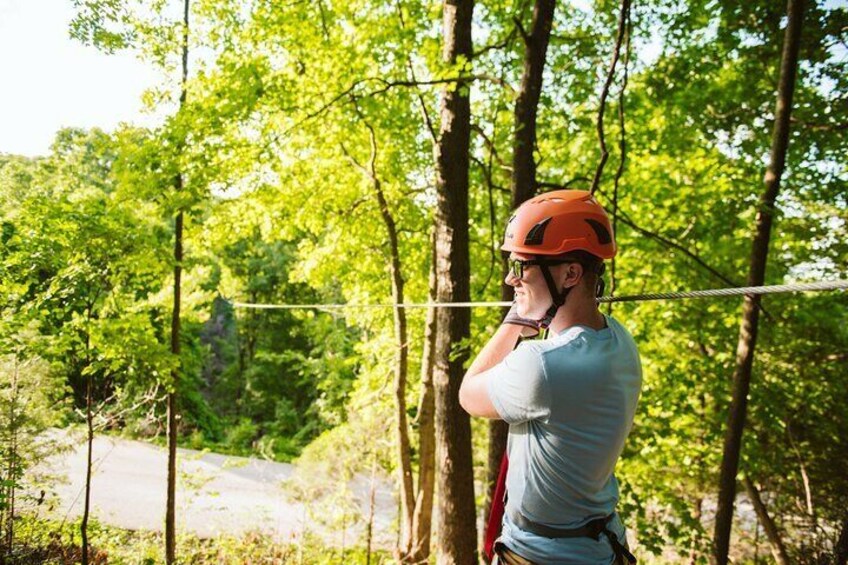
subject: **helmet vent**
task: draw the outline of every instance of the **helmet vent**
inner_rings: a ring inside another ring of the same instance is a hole
[[[505,241],[513,238],[513,235],[511,231],[510,233],[510,226],[513,221],[516,217],[516,215],[512,215],[509,219],[506,226],[505,231],[504,237]]]
[[[524,241],[524,245],[540,245],[543,243],[544,233],[551,219],[550,217],[533,226],[529,231]]]
[[[612,238],[610,233],[605,226],[596,220],[590,219],[585,220],[593,230],[597,237],[600,244],[604,245],[608,244],[612,242]]]

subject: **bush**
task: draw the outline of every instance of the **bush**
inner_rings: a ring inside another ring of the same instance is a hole
[[[226,447],[237,452],[251,451],[254,446],[254,442],[259,436],[259,430],[257,425],[248,419],[242,419],[227,432],[225,443]]]

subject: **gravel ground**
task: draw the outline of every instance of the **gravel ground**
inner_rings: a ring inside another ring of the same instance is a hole
[[[178,454],[177,527],[179,531],[189,531],[201,537],[212,537],[223,533],[237,535],[250,531],[261,531],[282,540],[295,540],[307,530],[322,537],[331,543],[348,543],[362,535],[364,525],[350,526],[345,532],[320,524],[317,514],[326,514],[326,507],[318,501],[306,504],[293,501],[287,495],[284,481],[293,475],[295,467],[291,464],[180,449]],[[164,448],[142,442],[109,437],[99,437],[94,440],[91,503],[93,515],[103,523],[129,529],[141,529],[159,531],[163,530],[166,495],[167,452]],[[81,515],[83,510],[86,457],[85,443],[81,441],[72,449],[47,461],[45,467],[62,480],[54,488],[56,498],[52,516],[73,518]],[[378,546],[389,546],[395,538],[394,523],[397,507],[390,484],[384,479],[378,483],[375,499],[375,540]],[[348,485],[363,515],[367,519],[371,478],[357,477]]]

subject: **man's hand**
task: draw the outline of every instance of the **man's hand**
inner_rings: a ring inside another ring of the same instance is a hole
[[[513,302],[512,306],[501,324],[506,324],[522,326],[521,335],[524,338],[537,336],[541,332],[540,321],[522,317],[518,313],[518,306],[516,302]]]

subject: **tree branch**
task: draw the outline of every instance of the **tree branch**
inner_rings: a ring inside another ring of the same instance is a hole
[[[317,5],[319,10],[322,29],[324,36],[325,40],[328,41],[330,40],[330,35],[326,19],[325,9],[324,7],[323,0],[317,0]]]
[[[666,246],[674,249],[682,253],[691,259],[722,282],[731,286],[740,286],[740,284],[709,265],[695,253],[691,251],[679,243],[657,233],[651,231],[638,225],[625,214],[619,210],[618,212],[613,214],[614,218],[642,234]]]
[[[601,154],[601,158],[595,173],[590,191],[593,195],[599,186],[605,164],[608,158],[608,152],[605,141],[604,134],[604,117],[606,102],[615,73],[626,28],[626,22],[629,18],[630,6],[630,0],[622,0],[618,24],[617,36],[612,60],[600,98],[600,103],[597,120],[597,128]]]
[[[423,120],[426,127],[430,134],[432,140],[435,148],[438,141],[437,134],[425,102],[419,90],[416,94],[421,110]],[[406,61],[410,79],[417,82],[417,79],[415,75],[411,52],[408,52]],[[405,29],[406,25],[403,15],[403,11],[399,1],[396,5],[398,17],[400,23],[401,29]]]
[[[489,150],[490,154],[495,157],[500,167],[510,170],[512,169],[503,160],[498,153],[496,146],[493,141],[485,132],[479,124],[473,123],[471,125],[471,131],[478,134],[483,140]]]
[[[793,117],[789,118],[791,123],[813,131],[841,131],[848,130],[848,122],[836,123],[816,123],[810,122]]]
[[[511,192],[508,188],[495,184],[492,180],[491,176],[489,176],[490,171],[487,168],[486,164],[484,163],[478,158],[472,155],[469,156],[470,161],[478,165],[483,173],[488,185],[490,185],[492,188],[501,192],[509,194]]]
[[[618,98],[619,144],[620,159],[614,178],[613,201],[613,219],[612,226],[614,235],[617,229],[618,201],[620,181],[623,176],[627,154],[625,112],[625,94],[628,82],[631,45],[631,30],[630,13],[628,9],[625,26],[626,32],[626,41],[623,79]],[[616,288],[616,262],[614,256],[610,262],[610,282],[609,295],[614,296]],[[608,312],[611,316],[613,310],[613,302],[608,302]]]
[[[473,53],[472,58],[475,59],[480,55],[492,50],[504,49],[511,46],[512,43],[515,39],[516,35],[519,30],[519,26],[513,26],[506,37],[500,42],[483,47],[480,51]],[[529,5],[529,0],[523,0],[521,4],[516,11],[518,15],[513,17],[513,22],[516,18],[520,19],[525,13]]]
[[[420,90],[416,94],[420,106],[423,119],[426,127],[429,132],[434,145],[437,144],[438,140],[437,134],[425,102]],[[416,79],[411,59],[408,59],[407,63],[411,78],[414,82]]]
[[[662,235],[651,231],[638,225],[624,213],[619,210],[617,213],[613,211],[613,216],[614,220],[620,221],[627,226],[667,247],[671,248],[684,254],[705,270],[727,285],[738,288],[740,284],[722,273],[708,264],[696,254],[681,244]],[[773,321],[776,319],[759,303],[758,308],[769,320]]]
[[[328,101],[315,110],[306,114],[303,118],[274,139],[285,137],[305,123],[324,114],[337,103],[353,94],[356,89],[367,83],[379,83],[384,86],[357,96],[362,97],[369,97],[382,94],[394,88],[403,87],[435,86],[453,83],[465,83],[477,81],[488,81],[513,91],[515,90],[507,81],[499,77],[482,74],[428,80],[398,80],[390,81],[380,77],[368,77],[356,80],[347,88],[333,97]]]
[[[490,149],[486,166],[479,162],[483,171],[487,186],[489,209],[490,231],[490,238],[489,247],[491,253],[489,271],[487,277],[480,294],[484,294],[494,274],[495,266],[498,262],[497,254],[495,250],[496,243],[494,239],[496,219],[495,207],[493,193],[493,188],[492,161],[495,155],[494,146],[490,140],[489,145]],[[496,125],[496,119],[491,122]]]
[[[575,183],[580,182],[588,182],[592,180],[588,177],[584,176],[577,176],[562,183],[544,182],[538,182],[537,185],[538,188],[546,188],[552,190],[571,189]]]
[[[505,49],[509,47],[515,39],[518,28],[514,26],[506,36],[499,42],[485,46],[478,51],[474,52],[473,58],[476,59],[483,54],[489,51]]]
[[[747,475],[743,480],[748,495],[753,505],[758,518],[764,529],[767,537],[771,545],[772,554],[776,561],[780,565],[790,565],[790,561],[778,529],[761,498],[760,492]]]
[[[519,17],[517,16],[513,16],[513,21],[515,25],[515,28],[521,36],[525,44],[525,45],[529,45],[531,41],[531,37],[530,36],[525,29]]]

